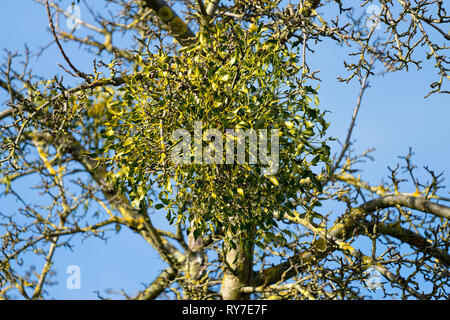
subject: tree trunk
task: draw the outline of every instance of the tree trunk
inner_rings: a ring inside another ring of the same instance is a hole
[[[193,233],[193,229],[188,235],[188,244],[189,250],[187,253],[187,258],[185,266],[186,267],[185,274],[189,281],[185,284],[187,285],[184,289],[184,299],[190,300],[198,298],[198,293],[199,288],[195,286],[199,285],[198,281],[204,276],[206,268],[205,264],[207,263],[207,257],[204,250],[203,237],[198,237],[196,240]],[[205,287],[199,290],[204,290],[207,288]]]
[[[248,294],[244,294],[240,292],[240,288],[247,286],[249,284],[251,275],[253,255],[252,252],[252,246],[242,242],[237,238],[229,240],[234,242],[237,248],[233,249],[229,244],[226,245],[225,266],[225,272],[222,281],[221,292],[223,300],[237,300],[248,299]]]

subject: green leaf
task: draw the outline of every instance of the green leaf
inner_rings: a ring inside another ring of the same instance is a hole
[[[273,184],[276,186],[280,185],[279,184],[279,183],[276,177],[274,176],[270,176],[269,179],[272,183]]]

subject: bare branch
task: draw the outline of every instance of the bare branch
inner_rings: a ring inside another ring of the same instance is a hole
[[[48,0],[45,0],[45,3],[48,17],[51,30],[58,47],[59,48],[61,53],[66,61],[75,73],[80,77],[84,79],[89,83],[90,83],[90,79],[88,75],[82,72],[75,67],[67,56],[62,47],[56,34],[56,33],[52,18],[49,5]]]

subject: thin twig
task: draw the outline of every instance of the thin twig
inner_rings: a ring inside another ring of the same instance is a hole
[[[80,77],[84,79],[89,83],[90,83],[89,75],[82,72],[75,67],[67,56],[62,47],[57,36],[53,22],[51,15],[50,9],[49,5],[48,0],[45,0],[45,4],[49,21],[50,28],[58,47],[59,48],[61,53],[68,64],[76,74]]]
[[[363,95],[368,86],[368,82],[367,81],[371,73],[372,67],[375,61],[373,58],[368,67],[367,72],[362,82],[360,91],[358,97],[357,103],[354,110],[350,126],[348,130],[346,139],[340,154],[337,159],[331,170],[331,175],[333,175],[346,153],[350,145],[350,141],[352,133],[356,120],[357,115],[361,104]]]

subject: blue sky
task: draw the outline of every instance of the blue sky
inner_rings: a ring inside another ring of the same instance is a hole
[[[450,155],[450,101],[448,96],[434,95],[424,99],[429,89],[428,85],[438,77],[430,61],[424,64],[424,68],[419,71],[412,69],[370,79],[371,88],[366,91],[353,135],[355,152],[361,153],[370,148],[376,148],[374,162],[368,162],[362,165],[362,177],[373,183],[378,183],[389,175],[388,166],[394,166],[399,160],[398,155],[406,155],[409,146],[413,147],[415,163],[420,168],[425,165],[437,171],[448,170]],[[141,283],[150,283],[164,266],[159,257],[143,239],[125,230],[118,235],[113,234],[107,243],[98,239],[76,240],[73,251],[59,250],[56,255],[55,264],[57,286],[49,288],[50,296],[65,299],[96,299],[96,289],[104,296],[106,287],[119,291],[123,288],[128,294],[132,295],[142,288]],[[312,69],[320,69],[321,86],[319,91],[320,107],[331,112],[326,116],[331,123],[329,135],[344,140],[359,91],[359,84],[355,82],[348,84],[338,82],[335,76],[344,74],[343,60],[347,51],[337,47],[330,42],[326,41],[317,46],[314,54],[309,53],[307,58]],[[23,52],[25,43],[34,52],[51,41],[45,7],[28,0],[2,1],[0,17],[0,47],[13,51]],[[56,74],[63,74],[57,63],[66,64],[54,44],[37,60],[33,58],[30,62],[35,73],[49,78]],[[92,70],[92,59],[83,49],[74,45],[62,44],[72,61],[79,69],[87,71]],[[70,265],[77,265],[81,267],[82,283],[82,290],[68,290],[65,284],[67,278],[66,269]],[[30,192],[29,185],[25,182],[20,190],[28,195],[29,199],[39,201],[37,192]],[[0,207],[5,211],[14,211],[15,204],[0,197]],[[164,213],[154,215],[157,226],[164,224]],[[5,94],[0,92],[1,111],[4,107]],[[449,172],[444,175],[447,181],[443,183],[448,186]],[[339,150],[333,145],[332,152]],[[118,39],[122,44],[126,41]]]

